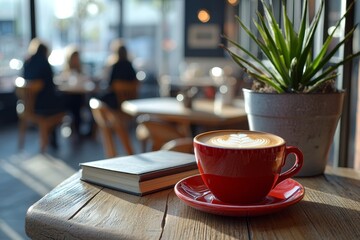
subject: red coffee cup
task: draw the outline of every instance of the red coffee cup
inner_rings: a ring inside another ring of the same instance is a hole
[[[209,132],[201,133],[194,138],[194,151],[199,171],[204,182],[215,197],[222,202],[234,204],[248,204],[261,202],[276,185],[282,181],[295,175],[301,169],[303,162],[303,157],[302,153],[297,147],[291,146],[286,146],[285,140],[280,137],[270,133],[240,130],[218,130]],[[293,165],[290,169],[283,173],[280,172],[289,154],[295,154],[295,161]]]

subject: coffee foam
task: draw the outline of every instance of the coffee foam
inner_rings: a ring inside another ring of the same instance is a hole
[[[257,148],[274,146],[279,145],[283,143],[282,139],[276,136],[270,134],[262,133],[253,133],[241,132],[235,133],[237,132],[227,134],[223,132],[224,133],[219,132],[214,134],[206,135],[199,140],[209,145],[214,146],[229,148]]]

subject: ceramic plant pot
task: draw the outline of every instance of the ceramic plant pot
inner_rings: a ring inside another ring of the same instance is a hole
[[[287,144],[296,146],[303,152],[304,158],[304,164],[297,176],[315,176],[323,173],[327,163],[330,149],[339,118],[341,117],[344,96],[344,92],[324,94],[323,93],[313,94],[293,94],[261,93],[253,91],[247,89],[243,89],[246,113],[247,113],[250,130],[269,132],[280,136],[286,140]]]

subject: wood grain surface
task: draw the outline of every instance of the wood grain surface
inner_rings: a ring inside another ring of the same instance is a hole
[[[170,189],[142,197],[132,195],[86,183],[79,179],[79,172],[54,189],[31,207],[29,209],[26,216],[26,232],[30,238],[35,239],[207,239],[342,239],[360,239],[360,173],[351,169],[338,168],[334,169],[329,167],[324,175],[306,178],[296,178],[305,188],[305,196],[302,201],[281,211],[268,215],[253,217],[231,217],[212,215],[192,208],[183,203],[174,193],[173,189]]]

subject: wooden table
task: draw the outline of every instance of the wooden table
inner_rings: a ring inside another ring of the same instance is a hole
[[[90,94],[94,93],[99,92],[100,89],[95,85],[95,83],[89,81],[83,84],[72,85],[66,84],[57,85],[58,90],[64,93],[69,94],[81,94],[85,95],[86,94]]]
[[[295,179],[305,187],[305,197],[300,202],[281,211],[268,215],[253,217],[228,217],[209,214],[192,208],[183,203],[174,193],[171,189],[140,197],[92,185],[79,180],[79,173],[69,178],[28,209],[26,217],[26,232],[29,237],[35,239],[175,239],[320,239],[360,239],[360,172],[349,169],[328,167],[325,174],[317,177],[301,178]]]
[[[176,100],[176,98],[166,97],[161,97],[159,98],[149,98],[132,100],[126,101],[122,103],[122,110],[127,113],[133,116],[137,116],[141,114],[149,114],[157,117],[163,120],[177,123],[183,127],[184,131],[187,131],[187,135],[191,135],[189,129],[188,131],[190,125],[195,125],[211,127],[221,127],[238,124],[241,125],[247,124],[247,116],[244,107],[243,100],[235,100],[233,105],[226,105],[219,111],[214,111],[214,101],[210,99],[194,99],[192,108],[185,108],[182,103]]]
[[[215,81],[212,77],[208,76],[204,76],[200,77],[170,77],[168,83],[169,84],[173,86],[182,87],[184,88],[189,87],[217,87],[221,84],[220,83]]]
[[[58,90],[67,94],[87,94],[97,92],[99,89],[97,85],[92,81],[90,77],[83,74],[79,74],[65,72],[63,73],[54,77],[54,82],[57,87]]]

